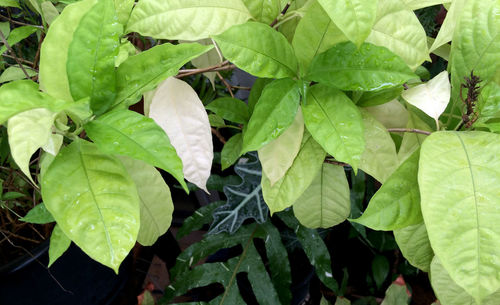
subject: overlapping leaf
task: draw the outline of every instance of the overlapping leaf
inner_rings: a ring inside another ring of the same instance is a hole
[[[434,253],[431,247],[427,233],[427,231],[424,223],[423,222],[419,224],[413,225],[400,229],[394,230],[394,235],[397,243],[404,257],[414,266],[426,272],[429,272]]]

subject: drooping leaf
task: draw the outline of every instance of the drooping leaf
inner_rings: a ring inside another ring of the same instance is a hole
[[[246,129],[243,134],[243,145],[242,152],[245,152],[257,150],[278,137],[293,123],[300,101],[300,94],[296,82],[291,79],[287,78],[274,81],[265,87],[251,116]]]
[[[11,117],[22,112],[38,108],[45,108],[55,113],[56,113],[64,109],[71,104],[62,100],[55,99],[48,95],[39,91],[36,83],[30,80],[21,80],[6,84],[0,87],[0,124],[2,124]]]
[[[307,10],[303,18],[299,22],[293,38],[292,44],[298,61],[300,66],[300,74],[305,75],[312,60],[315,56],[327,50],[336,44],[347,40],[347,39],[340,29],[336,26],[320,4],[315,0]]]
[[[394,230],[394,236],[399,248],[406,259],[414,266],[426,272],[429,272],[434,253],[431,247],[427,233],[427,231],[424,223],[409,226],[401,229]]]
[[[394,142],[384,126],[379,122],[369,113],[365,110],[361,111],[363,119],[364,128],[365,150],[362,155],[359,165],[359,168],[379,181],[383,184],[399,165],[396,149]]]
[[[293,122],[286,130],[283,134],[258,150],[259,159],[262,165],[262,169],[269,181],[271,186],[272,186],[280,179],[284,176],[292,164],[300,149],[303,135],[304,133],[304,122],[301,109],[299,108]]]
[[[40,55],[40,63],[39,74],[40,88],[55,98],[69,101],[73,100],[71,93],[67,72],[68,52],[75,32],[84,16],[97,2],[97,0],[84,0],[69,5],[64,9],[59,17],[51,24],[50,29],[47,33],[41,46]]]
[[[451,41],[456,27],[457,21],[458,21],[463,10],[463,8],[466,2],[465,0],[455,0],[451,1],[451,5],[448,11],[441,27],[436,38],[432,44],[429,50],[431,52],[435,51],[435,50]]]
[[[402,228],[422,222],[422,215],[420,209],[420,196],[417,182],[417,178],[419,155],[419,151],[416,151],[393,173],[371,199],[369,205],[360,218],[352,220],[351,221],[362,224],[375,230],[393,230]]]
[[[385,297],[381,305],[405,305],[409,304],[410,298],[411,296],[408,291],[405,283],[401,276],[400,277],[402,283],[398,282],[399,278],[389,286],[389,287],[386,291]]]
[[[254,19],[262,23],[266,24],[270,24],[280,14],[281,10],[280,0],[270,0],[266,1],[258,0],[243,0],[243,2],[246,6]]]
[[[281,78],[288,77],[293,77],[297,75],[297,63],[292,46],[288,42],[284,36],[267,25],[255,22],[249,22],[232,27],[220,35],[213,36],[225,57],[243,70],[257,77]]]
[[[205,108],[215,113],[221,117],[229,121],[242,124],[246,124],[248,122],[250,115],[248,105],[244,102],[238,99],[234,98],[226,97],[222,97],[224,98],[219,98],[206,105]]]
[[[388,259],[384,256],[379,254],[375,256],[372,262],[371,267],[372,275],[376,285],[379,290],[389,274],[390,269],[390,265]],[[399,303],[394,303],[394,305],[398,304]]]
[[[8,36],[7,41],[7,42],[11,48],[12,47],[16,44],[24,39],[25,39],[37,31],[38,29],[37,27],[29,26],[22,26],[16,28],[12,30]],[[2,46],[1,48],[0,46],[0,54],[4,54],[7,50],[6,46]]]
[[[238,163],[234,168],[235,172],[243,179],[240,185],[228,185],[224,187],[224,193],[227,198],[227,203],[217,208],[213,214],[214,221],[211,225],[209,232],[211,234],[216,234],[222,232],[234,233],[238,230],[246,219],[253,218],[259,223],[264,223],[268,215],[268,209],[263,198],[261,183],[262,171],[260,163],[255,153],[251,153],[249,158],[240,158]]]
[[[435,255],[430,266],[430,280],[434,291],[439,300],[441,305],[457,305],[466,304],[475,305],[477,304],[472,296],[468,294],[465,290],[454,282],[450,277],[448,273],[441,263],[438,257]],[[498,291],[485,298],[481,304],[486,305],[493,305],[497,304],[500,297],[500,291]]]
[[[339,29],[344,33],[347,38],[359,47],[363,43],[370,33],[376,17],[378,0],[318,0],[318,1]]]
[[[315,268],[316,274],[323,284],[324,284],[335,293],[338,294],[339,288],[337,283],[332,274],[330,253],[329,255],[328,249],[318,233],[315,229],[309,229],[303,226],[295,219],[291,213],[284,212],[277,214],[280,218],[288,227],[294,231],[304,251],[310,262]]]
[[[210,174],[213,156],[213,149],[211,129],[206,111],[202,103],[197,94],[190,85],[181,80],[171,77],[161,84],[156,91],[151,104],[150,111],[150,116],[167,134],[178,155],[182,161],[184,177],[189,181],[206,191],[206,182]]]
[[[204,46],[194,43],[184,43],[176,45],[165,43],[130,57],[121,64],[118,68],[116,77],[117,81],[117,96],[114,105],[115,106],[122,102],[127,106],[136,103],[140,98],[142,94],[153,89],[160,83],[169,77],[176,75],[179,69],[186,63],[213,48],[213,46]]]
[[[170,226],[172,218],[173,209],[174,209],[169,187],[168,186],[159,172],[152,166],[141,161],[126,157],[119,157],[136,186],[140,201],[140,228],[138,233],[137,240],[142,246],[150,246],[154,244],[158,238],[164,234]]]
[[[37,75],[36,71],[27,66],[23,65],[24,70],[17,66],[11,66],[5,69],[0,76],[0,83],[8,82],[16,80],[19,80],[27,78],[25,73],[23,72],[26,71],[29,77],[30,76],[31,77]]]
[[[302,109],[307,130],[311,133],[314,139],[331,155],[340,161],[349,163],[353,168],[357,169],[362,155],[365,149],[364,128],[361,113],[351,100],[342,92],[336,89],[321,84],[317,84],[309,88],[306,103],[302,103]]]
[[[149,36],[160,39],[171,39],[196,40],[206,38],[212,35],[220,34],[232,26],[243,23],[252,17],[241,0],[208,0],[204,1],[194,0],[178,0],[166,2],[159,0],[141,0],[135,7],[129,20],[127,32],[137,32],[144,36]]]
[[[451,88],[447,71],[443,71],[428,82],[406,90],[402,93],[402,97],[409,103],[418,108],[437,121],[446,108],[450,100]]]
[[[48,223],[53,222],[55,221],[53,217],[50,213],[46,208],[43,202],[38,204],[34,207],[23,217],[18,220],[20,220],[26,222],[38,224],[44,224]]]
[[[116,95],[116,79],[114,62],[119,50],[119,37],[122,31],[122,26],[116,22],[116,14],[113,0],[100,0],[82,17],[72,36],[72,40],[68,48],[66,67],[67,74],[71,95],[75,101],[89,96],[91,109],[98,115],[104,113],[112,104]]]
[[[57,9],[51,1],[43,1],[40,5],[41,12],[44,19],[46,23],[50,25],[59,15],[59,11]]]
[[[366,41],[376,45],[385,47],[403,59],[410,68],[414,70],[426,60],[430,61],[425,31],[417,17],[411,9],[399,0],[379,0],[378,5],[376,21],[369,36]]]
[[[451,101],[447,113],[453,114],[461,116],[461,112],[463,104],[459,97],[461,85],[464,81],[464,77],[469,76],[472,72],[482,80],[482,86],[495,78],[499,65],[497,58],[500,53],[500,15],[496,14],[500,7],[500,3],[495,0],[487,0],[483,1],[475,0],[473,1],[468,1],[464,6],[454,34],[450,61],[451,69],[450,68],[452,90]],[[452,130],[459,120],[453,120],[451,115],[446,123]],[[467,90],[462,93],[465,95]]]
[[[415,151],[420,148],[425,139],[426,139],[427,135],[416,133],[406,132],[408,133],[404,133],[403,137],[398,153],[398,158],[400,163],[406,160]],[[414,113],[410,111],[408,117],[408,122],[406,128],[413,129],[417,129],[430,132],[433,130]]]
[[[293,204],[293,209],[295,216],[303,226],[310,228],[328,228],[336,225],[346,220],[350,213],[350,196],[349,185],[345,175],[343,167],[335,165],[324,163],[317,175],[309,186],[305,191]]]
[[[342,90],[353,90],[370,91],[393,87],[404,83],[408,80],[417,77],[407,66],[402,59],[385,48],[367,43],[362,44],[358,49],[351,41],[337,44],[323,53],[316,56],[310,65],[308,73],[306,77],[311,80],[330,85]]]
[[[471,294],[477,303],[500,288],[500,279],[498,275],[498,260],[500,248],[500,231],[496,223],[500,193],[496,186],[500,178],[500,173],[496,170],[500,164],[497,153],[500,148],[500,135],[478,131],[469,133],[451,132],[436,132],[429,136],[422,145],[418,177],[421,196],[421,207],[432,248],[453,280]]]
[[[47,208],[54,217],[64,234],[92,258],[118,272],[118,268],[120,264],[135,244],[140,224],[140,218],[139,197],[134,183],[119,160],[112,156],[101,153],[94,144],[81,140],[77,140],[62,150],[50,165],[47,171],[42,175],[42,197]]]
[[[71,239],[68,238],[60,228],[57,223],[53,230],[50,238],[49,255],[49,259],[48,268],[68,249],[71,243]]]
[[[270,180],[264,174],[261,182],[264,199],[271,212],[272,213],[281,211],[293,205],[306,190],[313,181],[320,169],[327,154],[306,130],[304,132],[300,149],[292,164],[283,177],[271,186]]]
[[[238,133],[230,138],[225,144],[221,152],[221,165],[223,171],[234,164],[241,155],[242,146],[243,142],[242,134]]]
[[[127,110],[119,110],[110,112],[92,121],[85,125],[85,129],[90,139],[95,142],[102,152],[121,155],[144,161],[149,164],[160,168],[168,172],[174,176],[184,188],[187,188],[183,178],[183,165],[181,160],[177,155],[175,148],[171,145],[168,137],[162,128],[156,124],[153,120],[133,111]]]
[[[52,132],[52,127],[55,115],[54,113],[49,110],[43,108],[39,108],[26,111],[16,115],[8,120],[8,139],[12,157],[24,174],[34,183],[33,179],[32,179],[29,167],[31,156],[41,147],[47,143]]]

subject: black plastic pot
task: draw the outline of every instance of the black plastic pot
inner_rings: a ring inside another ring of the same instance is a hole
[[[91,259],[76,246],[72,244],[66,253],[62,256],[48,269],[48,241],[34,250],[31,255],[26,255],[5,266],[0,266],[0,304],[5,305],[110,305],[123,288],[130,274],[132,260],[130,255],[121,265],[118,276],[111,269],[100,264]]]

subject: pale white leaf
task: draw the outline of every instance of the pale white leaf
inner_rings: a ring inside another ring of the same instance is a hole
[[[63,136],[59,134],[50,134],[50,135],[47,142],[43,145],[41,147],[44,151],[51,154],[51,155],[56,156],[58,153],[62,145],[63,141]]]
[[[167,134],[183,163],[183,170],[185,178],[207,192],[206,186],[206,182],[210,174],[213,156],[213,148],[211,130],[208,117],[203,104],[191,86],[185,82],[174,77],[170,77],[159,85],[153,97],[150,107],[149,115]]]
[[[404,106],[396,99],[381,105],[366,107],[362,108],[367,110],[375,119],[381,123],[387,128],[403,128],[407,126],[408,120],[408,112]]]
[[[30,174],[29,165],[31,157],[39,148],[47,143],[51,134],[51,129],[54,119],[54,113],[44,108],[38,108],[23,112],[13,117],[8,120],[8,136],[12,157],[24,174],[33,182],[32,178]]]
[[[409,103],[418,108],[437,121],[439,117],[444,111],[449,102],[451,93],[451,87],[447,71],[443,71],[425,84],[419,85],[403,92],[402,97]]]
[[[287,171],[291,166],[300,149],[301,144],[304,131],[304,121],[301,109],[299,107],[294,121],[283,134],[265,146],[258,150],[259,159],[262,165],[262,168],[270,182],[271,187],[272,186],[285,175]]]
[[[221,63],[221,57],[218,53],[216,47],[206,52],[194,59],[190,62],[197,68],[205,68],[216,65]],[[211,83],[213,88],[215,88],[214,80],[216,76],[216,72],[206,72],[202,74],[209,79]],[[212,45],[213,43],[212,39],[202,39],[194,42],[204,45]],[[181,42],[193,42],[191,41],[178,41]]]

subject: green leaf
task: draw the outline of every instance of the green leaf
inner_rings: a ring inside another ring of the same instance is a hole
[[[395,171],[399,164],[396,148],[394,142],[384,126],[373,117],[370,113],[363,109],[361,112],[363,119],[364,128],[365,150],[361,157],[359,168],[379,181],[379,182],[384,183],[391,174]]]
[[[30,80],[21,80],[6,84],[0,87],[0,124],[3,124],[6,120],[15,115],[22,112],[38,108],[45,108],[55,113],[56,113],[64,109],[70,105],[70,103],[61,100],[55,99],[48,95],[39,91],[36,83]]]
[[[111,268],[117,273],[120,264],[135,244],[140,225],[140,218],[139,197],[134,183],[119,160],[112,156],[101,153],[94,144],[81,140],[77,140],[62,150],[50,165],[42,180],[42,197],[47,208],[54,217],[64,234],[68,237],[93,259]]]
[[[324,284],[336,294],[338,294],[339,290],[338,284],[334,278],[333,278],[331,266],[331,257],[325,244],[316,230],[303,227],[293,216],[291,213],[279,213],[278,215],[283,222],[296,233],[297,238],[310,262],[314,266],[316,274],[323,284]]]
[[[41,108],[26,111],[16,115],[8,120],[8,139],[12,157],[24,174],[35,184],[31,176],[29,165],[31,157],[38,149],[47,143],[52,132],[52,127],[54,120],[55,114],[47,109]]]
[[[255,22],[247,22],[247,23],[231,27],[230,29],[219,35],[213,36],[221,50],[223,55],[241,69],[257,77],[281,78],[288,77],[295,77],[297,74],[297,61],[292,47],[283,35],[267,25]]]
[[[210,126],[218,128],[227,126],[224,120],[224,119],[219,116],[215,114],[209,114],[208,117],[210,125]]]
[[[416,151],[395,171],[375,194],[370,201],[368,207],[360,218],[351,220],[351,221],[362,224],[375,230],[393,230],[402,228],[422,222],[422,217],[420,209],[420,196],[417,182],[417,178],[419,155],[419,151]]]
[[[40,7],[43,18],[47,24],[51,25],[53,21],[59,16],[59,12],[52,2],[48,1],[45,1],[40,4]]]
[[[328,14],[332,20],[348,39],[354,43],[359,47],[363,43],[370,33],[376,17],[378,0],[317,0]]]
[[[451,2],[451,3],[455,2],[452,0],[405,0],[401,1],[404,2],[407,7],[412,10],[417,10],[423,8]]]
[[[20,220],[26,222],[38,224],[44,224],[48,223],[53,222],[55,221],[52,215],[46,208],[43,202],[36,205],[23,217],[18,220]]]
[[[10,23],[8,22],[0,22],[0,32],[1,30],[5,38],[9,38],[8,37],[10,33]]]
[[[130,57],[121,64],[118,68],[116,77],[117,83],[117,96],[114,105],[125,102],[126,106],[136,103],[140,98],[143,93],[154,89],[157,85],[168,77],[176,75],[179,69],[186,63],[213,48],[213,46],[205,46],[195,43],[186,43],[175,45],[165,43]]]
[[[296,82],[291,79],[287,78],[274,81],[265,87],[262,93],[245,130],[243,134],[243,147],[242,152],[245,152],[257,150],[278,137],[293,123],[300,101],[300,95]]]
[[[309,88],[307,95],[307,102],[302,104],[302,109],[307,129],[318,143],[331,155],[335,157],[338,161],[347,162],[356,170],[359,164],[362,155],[365,149],[364,128],[361,113],[350,99],[342,92],[336,89],[320,84],[318,84]]]
[[[313,181],[320,169],[327,154],[306,130],[302,139],[301,147],[291,166],[287,171],[285,175],[272,186],[265,174],[262,178],[262,189],[265,201],[272,213],[284,210],[286,208],[291,206],[306,190]]]
[[[66,6],[59,17],[52,23],[47,33],[41,46],[39,72],[40,86],[43,91],[55,98],[69,101],[73,100],[70,89],[67,66],[68,58],[68,52],[76,30],[85,14],[97,3],[97,0],[84,0]]]
[[[310,228],[328,228],[341,223],[346,220],[350,213],[350,196],[349,185],[345,175],[343,167],[325,163],[312,182],[302,195],[294,202],[293,209],[295,216],[303,226]]]
[[[351,305],[351,302],[347,299],[343,297],[338,297],[337,296],[336,301],[334,305]]]
[[[20,8],[19,3],[15,0],[1,0],[0,2],[0,6],[7,7],[11,7]]]
[[[241,152],[243,143],[242,133],[238,133],[230,138],[225,144],[221,152],[221,162],[222,170],[228,169],[231,165],[235,163],[237,159],[241,156]]]
[[[116,9],[116,13],[118,20],[118,22],[125,26],[127,25],[131,12],[134,6],[135,2],[134,0],[114,0],[114,4]]]
[[[410,226],[400,229],[394,230],[394,237],[403,255],[408,261],[412,265],[426,272],[429,272],[434,253],[431,247],[426,228],[423,222],[422,223]]]
[[[427,135],[407,132],[408,133],[404,133],[401,145],[398,152],[398,157],[401,163],[414,153],[413,152],[420,148],[422,144],[427,137]],[[432,132],[432,129],[424,122],[414,113],[410,111],[408,117],[408,122],[405,128],[413,129],[417,129]]]
[[[217,49],[215,47],[209,51],[190,61],[197,68],[205,68],[213,66],[221,63],[222,59]],[[212,85],[215,91],[215,83],[214,83],[216,76],[216,72],[206,72],[202,74],[208,78]],[[212,39],[208,38],[206,39],[197,40],[196,42],[203,45],[212,46],[214,43]],[[183,42],[185,41],[180,41]]]
[[[209,37],[223,32],[232,26],[243,23],[252,17],[241,0],[207,0],[201,2],[197,0],[178,0],[165,2],[161,0],[140,0],[133,10],[129,20],[127,32],[137,32],[144,36],[149,36],[160,39],[173,39],[196,40]]]
[[[280,179],[284,176],[292,164],[300,149],[303,135],[304,133],[304,122],[301,109],[299,108],[293,122],[286,130],[283,134],[258,150],[259,157],[263,170],[271,185],[272,186]]]
[[[7,42],[11,48],[16,44],[24,39],[25,39],[38,30],[38,28],[37,27],[29,26],[22,26],[16,28],[12,30],[8,36]],[[0,54],[2,54],[6,52],[8,47],[4,46],[3,45],[0,49]]]
[[[451,41],[456,27],[457,22],[460,18],[462,12],[466,2],[466,0],[454,0],[456,1],[451,1],[451,5],[448,11],[441,27],[436,38],[433,42],[429,50],[431,52],[435,51],[435,50]]]
[[[154,244],[158,238],[164,234],[170,226],[174,208],[169,188],[162,176],[154,167],[141,161],[126,157],[119,157],[136,186],[140,201],[140,227],[137,240],[142,246],[150,246]]]
[[[133,111],[125,110],[121,110],[108,113],[92,121],[85,125],[85,129],[89,138],[95,142],[101,151],[112,154],[117,154],[126,156],[143,161],[149,164],[163,169],[171,174],[176,178],[183,187],[188,190],[183,178],[183,165],[169,139],[165,132],[153,120]]]
[[[224,98],[219,98],[206,105],[205,108],[213,112],[223,118],[229,121],[242,124],[246,124],[248,121],[250,116],[249,109],[246,103],[240,100],[235,98],[223,97]]]
[[[461,84],[464,82],[464,77],[469,76],[472,72],[481,79],[483,85],[491,81],[496,77],[499,64],[497,59],[500,52],[500,15],[496,14],[500,7],[500,3],[495,0],[487,0],[483,1],[476,0],[472,1],[467,1],[463,9],[457,28],[454,33],[450,60],[451,70],[451,78],[452,92],[450,106],[447,112],[451,114],[462,115],[461,111],[463,107],[463,103],[459,97]],[[447,122],[448,127],[454,128],[459,120],[452,120],[450,116]]]
[[[421,207],[432,247],[453,280],[471,294],[478,303],[486,297],[500,288],[500,279],[498,275],[498,258],[500,254],[500,230],[496,224],[498,216],[499,190],[496,186],[500,180],[500,173],[496,170],[500,165],[500,161],[496,156],[500,146],[500,135],[483,132],[436,132],[429,136],[422,145],[418,177],[421,196]]]
[[[330,85],[342,90],[355,90],[370,91],[393,87],[402,84],[416,76],[400,58],[385,48],[366,43],[357,48],[351,41],[338,44],[315,57],[310,66],[307,78],[311,80]]]
[[[367,107],[381,105],[391,101],[395,99],[400,96],[403,91],[403,86],[398,86],[393,88],[371,91],[363,92],[359,100],[355,103],[360,107]]]
[[[11,66],[4,70],[0,76],[0,83],[9,82],[11,81],[25,79],[26,75],[23,70],[18,66]],[[23,65],[24,70],[25,70],[30,77],[37,75],[37,72],[29,67]]]
[[[392,283],[386,291],[385,297],[381,305],[405,305],[409,304],[410,298],[409,292],[407,290],[406,284],[404,283],[404,279],[402,284],[397,282],[399,280],[396,280],[393,284]]]
[[[404,128],[408,123],[408,112],[404,106],[396,99],[387,103],[375,106],[363,108],[368,111],[375,119],[381,123],[387,128]]]
[[[100,0],[83,16],[73,34],[72,40],[68,48],[66,68],[70,91],[74,101],[90,96],[90,106],[94,113],[98,115],[104,113],[112,104],[116,95],[116,79],[114,62],[119,50],[119,37],[122,31],[122,26],[116,22],[116,15],[113,0]]]
[[[347,40],[347,39],[342,32],[332,21],[325,11],[317,1],[314,1],[306,12],[303,18],[299,21],[293,37],[292,45],[293,45],[297,59],[299,63],[302,76],[306,73],[310,63],[315,56],[327,50],[336,44]]]
[[[457,305],[466,304],[475,305],[477,304],[472,296],[471,296],[461,287],[451,279],[448,273],[441,263],[437,256],[435,256],[430,266],[430,280],[434,291],[439,300],[441,305]],[[493,305],[497,304],[500,297],[500,291],[497,291],[483,300],[482,305]]]
[[[50,238],[49,255],[49,259],[48,268],[68,249],[71,243],[71,239],[68,238],[60,228],[60,226],[56,224],[53,230]]]
[[[378,289],[380,289],[382,285],[387,277],[389,273],[390,265],[388,260],[385,256],[381,255],[376,255],[373,260],[372,262],[371,269],[373,278]],[[398,304],[394,303],[394,305]]]
[[[262,172],[260,163],[255,153],[251,153],[248,158],[241,158],[239,162],[235,167],[235,172],[242,178],[242,182],[238,185],[228,185],[224,187],[224,193],[227,199],[227,203],[217,208],[213,213],[214,220],[210,227],[209,234],[217,234],[224,231],[232,234],[238,230],[246,219],[253,218],[259,223],[263,223],[267,220],[268,210],[263,198],[261,183]]]
[[[257,78],[254,83],[251,89],[250,94],[248,98],[248,105],[251,113],[253,113],[255,106],[260,98],[261,95],[264,89],[267,85],[273,81],[273,79],[267,78]]]
[[[376,21],[369,36],[366,41],[376,45],[385,47],[403,59],[410,68],[414,70],[426,60],[430,61],[425,31],[419,20],[411,9],[399,0],[379,0],[378,5]]]
[[[267,1],[257,0],[243,0],[243,2],[248,9],[252,16],[255,20],[265,24],[271,24],[275,18],[277,18],[281,11],[280,0],[271,0]]]

